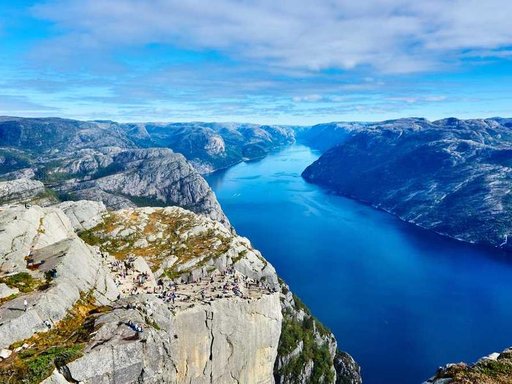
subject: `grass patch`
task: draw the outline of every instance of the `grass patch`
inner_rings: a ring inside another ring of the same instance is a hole
[[[281,335],[278,348],[278,356],[286,356],[296,349],[302,340],[302,351],[298,354],[290,358],[287,364],[279,368],[276,373],[280,377],[285,377],[287,382],[299,382],[301,374],[307,364],[311,361],[313,362],[313,368],[311,374],[307,383],[334,383],[334,373],[332,369],[333,363],[333,357],[331,356],[327,342],[321,343],[316,342],[313,323],[315,320],[311,317],[305,317],[304,321],[300,322],[290,315],[285,314],[282,325]]]
[[[231,241],[229,237],[218,234],[212,229],[191,235],[184,239],[179,235],[187,232],[197,224],[197,220],[194,215],[180,212],[165,212],[161,208],[146,216],[137,211],[111,212],[104,216],[103,221],[95,227],[79,234],[86,243],[100,247],[101,251],[107,252],[119,260],[123,260],[131,256],[138,257],[144,257],[153,271],[159,270],[163,260],[173,255],[178,259],[172,268],[177,271],[182,264],[194,259],[200,259],[199,264],[205,264],[210,260],[223,254],[229,250]],[[133,233],[121,235],[118,234],[125,229],[130,229]],[[156,237],[151,241],[146,241],[152,234]],[[141,244],[141,239],[146,242]],[[156,238],[157,234],[162,235]],[[117,230],[117,234],[112,233]],[[172,275],[172,271],[167,271]]]
[[[29,273],[25,272],[20,272],[20,273],[2,278],[0,278],[0,283],[4,283],[11,288],[17,288],[22,293],[28,293],[32,292],[36,290],[43,290],[47,288],[49,283],[47,280],[37,279],[33,278]]]
[[[508,358],[503,359],[499,358],[498,360],[483,360],[472,366],[470,366],[463,364],[457,364],[443,369],[443,371],[437,374],[436,378],[449,378],[453,380],[449,383],[456,384],[506,384],[511,382],[512,372],[512,360]]]
[[[285,365],[281,366],[276,365],[274,374],[280,378],[284,378],[284,382],[299,382],[301,374],[308,363],[313,362],[313,366],[310,377],[306,383],[334,383],[333,360],[334,356],[330,354],[328,341],[331,337],[331,332],[313,316],[305,304],[293,293],[294,306],[293,310],[287,310],[283,312],[283,320],[280,338],[278,348],[278,356],[289,356],[302,343],[302,351],[289,359]],[[301,311],[305,313],[302,321],[299,321],[294,314]],[[286,295],[289,289],[284,290],[286,284],[280,279],[281,288]],[[324,341],[319,341],[317,335],[327,339]]]
[[[136,196],[126,195],[122,195],[127,198],[139,207],[162,207],[166,205],[165,201],[163,201],[153,197]]]
[[[244,249],[240,252],[239,253],[237,256],[232,259],[232,263],[235,264],[241,260],[247,255],[248,252],[249,251]]]
[[[12,383],[35,384],[50,376],[55,367],[64,365],[82,356],[82,352],[94,329],[95,323],[93,314],[109,310],[109,308],[97,307],[91,294],[82,294],[81,298],[74,305],[64,319],[59,322],[50,331],[34,335],[30,338],[17,342],[9,347],[13,349],[27,343],[30,347],[17,353],[13,353],[10,358],[0,363],[0,383]]]
[[[0,299],[0,306],[1,306],[5,303],[10,301],[14,299],[19,295],[17,294],[13,294],[11,295]]]

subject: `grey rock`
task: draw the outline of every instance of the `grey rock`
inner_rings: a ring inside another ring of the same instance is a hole
[[[336,356],[334,360],[334,365],[337,375],[336,380],[336,384],[361,384],[362,380],[360,372],[360,367],[355,361],[352,356],[345,352],[337,352]]]
[[[78,201],[69,201],[58,204],[57,207],[63,211],[69,219],[73,228],[77,231],[87,230],[94,227],[102,221],[102,216],[106,211],[105,205],[101,202],[82,200]]]
[[[70,200],[89,199],[103,202],[110,208],[117,209],[139,205],[178,205],[213,218],[229,226],[229,222],[220,207],[213,193],[205,181],[183,156],[176,154],[165,148],[152,149],[137,143],[141,137],[137,133],[132,140],[128,134],[132,131],[114,122],[101,121],[87,122],[55,118],[33,119],[2,117],[0,121],[0,174],[7,178],[15,178],[23,169],[32,170],[33,178],[44,182],[47,187],[57,192],[61,199]],[[214,144],[210,149],[216,151]]]
[[[19,289],[17,288],[11,288],[6,285],[7,284],[1,283],[0,284],[0,299],[6,298],[19,293]]]
[[[215,196],[203,178],[190,165],[182,155],[174,153],[168,149],[133,149],[110,152],[111,159],[107,168],[98,168],[91,177],[80,180],[71,180],[61,185],[59,191],[72,195],[74,198],[100,200],[110,208],[117,209],[140,205],[176,205],[207,216],[219,221],[228,226],[229,222],[223,212]]]
[[[44,184],[39,181],[27,179],[19,179],[15,180],[0,182],[0,204],[7,204],[29,202],[45,192]]]
[[[500,353],[493,353],[480,359],[475,364],[467,364],[463,362],[457,363],[450,363],[443,366],[439,367],[435,375],[428,379],[422,384],[437,384],[460,383],[475,383],[498,384],[510,382],[511,377],[510,374],[512,367],[512,348],[508,348]]]
[[[12,351],[8,349],[1,349],[0,352],[0,362],[2,359],[6,359],[10,357],[12,353]]]
[[[101,267],[101,256],[81,240],[75,233],[69,220],[59,208],[42,208],[35,206],[28,209],[20,208],[13,210],[16,214],[15,218],[4,213],[0,214],[0,244],[11,244],[0,255],[0,266],[2,270],[12,274],[23,272],[31,274],[35,278],[44,279],[46,272],[55,269],[56,276],[45,291],[37,291],[19,296],[0,307],[0,317],[2,321],[0,328],[0,347],[6,347],[16,341],[30,337],[33,333],[47,330],[43,320],[59,321],[65,316],[68,310],[80,297],[81,292],[93,291],[98,302],[106,304],[115,299],[119,293],[111,277]],[[30,270],[25,259],[28,255],[32,263],[40,266],[35,270]],[[28,309],[24,311],[24,299],[29,303]]]

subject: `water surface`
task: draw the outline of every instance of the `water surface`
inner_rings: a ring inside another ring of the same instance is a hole
[[[433,374],[438,366],[448,362],[473,361],[484,355],[512,345],[512,263],[500,252],[471,246],[433,234],[402,222],[390,215],[346,198],[328,194],[319,187],[304,182],[300,175],[304,168],[318,158],[318,154],[301,145],[295,145],[262,160],[238,165],[228,170],[211,175],[207,178],[227,215],[240,234],[248,237],[310,308],[316,316],[334,332],[342,349],[350,352],[362,366],[364,383],[368,384],[419,383]]]

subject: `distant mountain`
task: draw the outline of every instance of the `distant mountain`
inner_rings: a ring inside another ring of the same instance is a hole
[[[229,225],[213,193],[206,182],[181,154],[174,153],[169,149],[141,148],[137,141],[130,136],[122,126],[114,122],[85,122],[55,118],[32,119],[1,117],[0,122],[0,178],[5,179],[31,178],[43,182],[48,189],[57,193],[61,198],[73,200],[86,198],[104,202],[108,206],[115,209],[145,205],[177,205],[208,216]]]
[[[297,142],[308,146],[312,148],[323,152],[332,147],[341,143],[350,137],[351,132],[363,129],[367,127],[369,123],[359,122],[342,122],[338,123],[335,122],[331,123],[318,124],[310,127],[299,127],[295,128],[295,134]]]
[[[294,142],[294,133],[291,127],[248,124],[226,123],[180,123],[160,124],[154,123],[132,124],[125,124],[120,127],[140,146],[153,146],[170,148],[176,152],[182,153],[194,166],[201,173],[207,173],[232,166],[242,161],[260,158],[265,156],[270,152]]]
[[[224,223],[228,222],[215,197],[200,173],[207,173],[234,165],[242,161],[260,158],[282,146],[294,143],[294,132],[290,127],[227,123],[172,123],[168,124],[150,123],[122,124],[111,121],[81,121],[57,118],[38,118],[0,117],[0,179],[30,178],[42,181],[46,186],[66,199],[84,198],[103,201],[107,206],[117,209],[139,205],[177,205],[209,216]]]
[[[360,129],[346,131],[344,140],[326,152],[303,172],[303,176],[307,181],[324,186],[337,193],[363,201],[394,214],[404,220],[445,235],[465,241],[512,249],[512,120],[499,118],[480,120],[462,120],[450,118],[432,122],[422,119],[403,119],[368,124]]]

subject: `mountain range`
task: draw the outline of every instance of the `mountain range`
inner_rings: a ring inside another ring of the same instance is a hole
[[[350,355],[339,351],[334,336],[317,321],[249,241],[238,236],[202,175],[245,161],[254,160],[297,141],[321,152],[320,158],[304,170],[303,177],[336,193],[370,204],[413,224],[459,240],[511,250],[512,119],[497,118],[464,120],[452,118],[434,121],[412,118],[377,122],[343,122],[296,127],[225,123],[118,123],[110,121],[82,121],[54,118],[0,117],[0,315],[0,368],[10,377],[30,376],[33,383],[90,382],[158,382],[162,380],[181,382],[252,382],[301,383],[318,382],[361,383],[360,369]],[[147,291],[131,295],[116,265],[133,261],[148,280]],[[433,378],[434,382],[481,374],[479,367],[490,363],[444,368]],[[178,307],[161,303],[170,297],[154,295],[162,283],[183,285],[184,291],[176,291],[187,303]],[[230,290],[219,288],[227,275],[245,282],[247,288]],[[220,291],[212,297],[202,286],[208,281]],[[107,361],[100,372],[88,369]],[[144,325],[144,338],[133,326]],[[43,343],[45,332],[55,345]],[[241,334],[230,332],[234,321]],[[22,307],[27,298],[30,304],[25,312]]]
[[[312,127],[304,140],[312,140],[315,146],[325,147],[325,143],[314,138],[324,138],[327,131],[335,140],[321,156],[302,173],[307,181],[321,185],[336,193],[362,201],[398,216],[403,220],[444,235],[468,242],[482,244],[510,250],[512,246],[508,239],[512,232],[512,199],[510,187],[512,183],[512,120],[499,118],[476,120],[462,120],[451,118],[431,122],[425,119],[412,118],[354,125],[339,123]]]
[[[223,212],[215,196],[200,173],[255,158],[295,140],[290,128],[243,125],[193,125],[187,148],[187,129],[178,127],[126,124],[104,121],[85,122],[55,118],[33,119],[2,117],[0,122],[0,224],[0,381],[54,384],[71,382],[94,383],[311,383],[316,382],[361,383],[360,368],[349,354],[339,351],[334,335],[320,323],[277,275],[271,264],[244,238],[238,236]],[[186,156],[173,151],[180,145]],[[204,136],[205,142],[194,140]]]

